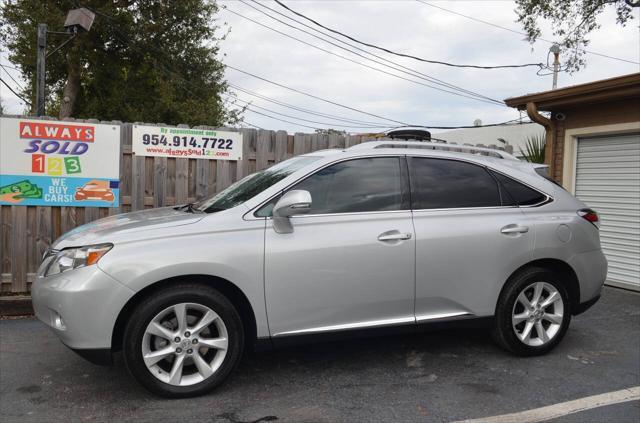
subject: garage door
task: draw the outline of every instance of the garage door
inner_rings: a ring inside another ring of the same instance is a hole
[[[598,212],[602,222],[600,231],[602,246],[609,263],[608,284],[640,290],[640,134],[591,138],[578,139],[576,175],[576,196]]]

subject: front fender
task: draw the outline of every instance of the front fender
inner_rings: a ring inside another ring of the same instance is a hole
[[[166,279],[195,274],[212,276],[225,279],[237,286],[249,300],[255,314],[258,337],[269,335],[264,298],[263,266],[264,250],[264,221],[255,222],[253,228],[222,234],[209,233],[191,234],[163,239],[154,239],[115,245],[113,249],[100,260],[99,267],[106,273],[133,291],[138,292],[155,283]]]

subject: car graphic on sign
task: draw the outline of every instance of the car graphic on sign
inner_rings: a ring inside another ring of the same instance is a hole
[[[115,198],[114,194],[110,186],[109,181],[91,180],[81,187],[76,188],[75,197],[75,201],[88,200],[100,200],[112,202]]]

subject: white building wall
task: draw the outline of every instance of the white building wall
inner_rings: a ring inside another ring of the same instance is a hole
[[[471,144],[481,144],[488,145],[492,144],[499,145],[505,145],[497,139],[502,138],[514,147],[513,154],[520,157],[520,149],[525,149],[527,138],[531,136],[544,136],[545,130],[543,126],[536,123],[506,125],[491,127],[481,127],[465,129],[461,129],[439,132],[432,131],[433,138],[443,139],[449,142],[454,142],[460,144],[468,143]]]

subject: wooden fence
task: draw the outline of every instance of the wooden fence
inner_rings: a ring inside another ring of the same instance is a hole
[[[356,135],[296,134],[291,136],[284,131],[241,129],[243,136],[243,160],[237,161],[136,156],[132,154],[132,123],[87,121],[69,119],[70,122],[102,123],[120,126],[120,206],[115,208],[53,207],[25,206],[0,206],[1,237],[0,242],[0,293],[25,293],[29,291],[44,251],[62,234],[78,226],[109,215],[144,209],[181,204],[210,196],[247,175],[293,156],[327,148],[345,148],[362,142],[365,138]],[[200,129],[216,129],[207,127],[194,127]]]

